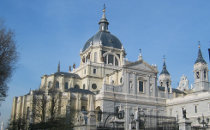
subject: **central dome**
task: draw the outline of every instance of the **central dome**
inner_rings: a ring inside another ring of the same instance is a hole
[[[111,47],[119,49],[122,49],[122,45],[119,39],[115,36],[111,34],[108,30],[108,26],[109,22],[107,20],[105,16],[105,9],[102,11],[104,12],[102,17],[99,23],[99,32],[98,32],[88,40],[84,46],[82,51],[84,51],[90,47],[92,45],[100,45],[104,46]]]
[[[86,43],[83,48],[83,52],[84,51],[92,45],[100,45],[100,44],[104,46],[111,47],[119,49],[122,49],[122,45],[119,39],[110,33],[111,32],[105,31],[100,31],[97,33],[89,39]]]

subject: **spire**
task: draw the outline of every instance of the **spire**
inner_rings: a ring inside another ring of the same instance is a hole
[[[142,49],[139,49],[140,53],[139,54],[138,60],[142,60]]]
[[[165,60],[165,56],[163,56],[163,68],[160,74],[161,76],[161,74],[165,74],[170,75],[168,71],[167,70]]]
[[[102,31],[108,31],[108,25],[109,23],[106,18],[105,11],[106,13],[106,7],[104,3],[103,13],[102,17],[99,22],[99,27],[100,25],[99,30]]]
[[[200,47],[200,41],[199,44],[198,48],[199,48],[198,52],[198,56],[195,62],[195,64],[200,62],[201,63],[207,64],[206,63],[206,62],[203,58],[202,53]]]
[[[57,69],[57,72],[60,72],[60,61],[59,61]]]

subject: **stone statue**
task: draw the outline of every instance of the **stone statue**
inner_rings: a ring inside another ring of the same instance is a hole
[[[187,118],[186,115],[186,109],[184,108],[182,108],[183,118],[186,119]]]

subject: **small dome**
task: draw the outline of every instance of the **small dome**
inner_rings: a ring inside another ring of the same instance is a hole
[[[82,51],[84,51],[92,45],[99,45],[101,44],[103,46],[111,47],[119,49],[122,49],[122,45],[119,39],[110,33],[111,32],[105,31],[100,31],[97,33],[88,40],[84,46]]]

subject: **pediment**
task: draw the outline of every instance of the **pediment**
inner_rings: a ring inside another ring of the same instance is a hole
[[[133,62],[126,65],[124,67],[131,69],[137,70],[141,70],[153,72],[157,72],[157,69],[147,63],[142,60],[134,62]]]

